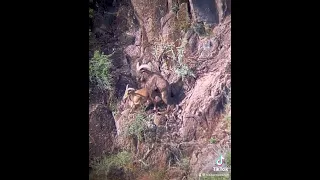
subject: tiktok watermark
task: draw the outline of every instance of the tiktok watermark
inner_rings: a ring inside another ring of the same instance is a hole
[[[231,177],[231,151],[230,147],[226,146],[223,147],[217,146],[213,148],[213,158],[207,163],[206,168],[202,169],[199,173],[199,180],[216,180],[217,178],[223,180],[229,180]],[[216,177],[216,176],[220,176],[221,177]]]
[[[226,164],[225,159],[223,155],[219,155],[215,162],[215,166],[213,167],[213,171],[218,172],[229,172],[230,169],[231,171],[231,167],[230,167]]]

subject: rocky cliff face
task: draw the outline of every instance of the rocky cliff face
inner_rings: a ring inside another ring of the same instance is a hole
[[[224,155],[230,151],[231,143],[231,134],[230,130],[231,112],[231,0],[224,0],[115,0],[112,5],[102,1],[98,1],[93,20],[93,32],[95,36],[95,42],[89,51],[90,58],[98,43],[100,50],[108,54],[115,53],[112,57],[113,64],[112,75],[114,82],[114,91],[100,90],[91,85],[89,110],[90,114],[89,147],[90,160],[105,154],[111,154],[121,150],[125,150],[134,154],[134,163],[129,171],[134,174],[129,179],[156,179],[147,172],[163,170],[162,179],[196,179],[200,173],[214,173],[212,167],[221,150],[223,150]],[[171,85],[176,105],[173,111],[163,115],[157,115],[150,109],[129,114],[126,101],[121,101],[126,85],[137,88],[143,85],[136,81],[137,72],[135,68],[137,62],[150,64],[153,71],[159,72]],[[136,124],[140,116],[145,120],[139,124],[141,137],[138,137],[134,130],[130,129],[130,125]]]

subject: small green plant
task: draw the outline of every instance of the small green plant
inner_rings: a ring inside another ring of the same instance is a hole
[[[180,64],[175,68],[175,72],[179,77],[183,77],[181,78],[183,79],[189,76],[195,77],[195,76],[192,70],[185,64]]]
[[[229,101],[228,99],[228,102],[225,107],[224,118],[225,122],[227,126],[227,131],[230,132],[231,132],[231,97]]]
[[[182,62],[182,61],[184,54],[184,46],[177,48],[178,55],[177,56],[178,61],[175,69],[175,73],[180,77],[182,77],[182,79],[187,78],[185,77],[191,76],[195,78],[195,76],[193,72],[187,65]]]
[[[95,175],[96,176],[101,178],[101,176],[105,178],[102,179],[106,179],[106,177],[108,174],[111,168],[112,167],[121,168],[125,168],[123,169],[128,170],[129,164],[130,163],[132,162],[132,156],[129,152],[125,151],[122,151],[115,155],[107,156],[102,157],[100,160],[96,160],[91,163],[91,166],[93,170],[92,174],[90,174],[93,179]]]
[[[225,120],[229,122],[230,120],[231,122],[231,115],[227,115],[226,117],[225,115]]]
[[[150,120],[147,115],[143,109],[146,109],[144,108],[143,108],[135,114],[135,118],[132,123],[128,126],[128,132],[127,132],[129,136],[137,136],[138,140],[141,141],[142,139],[142,135],[141,135],[146,128],[146,123],[149,119]]]
[[[213,34],[213,30],[212,32],[213,28],[213,25],[212,24],[208,24],[204,23],[205,35],[208,36],[212,36]]]
[[[109,109],[112,111],[113,116],[114,116],[118,113],[117,110],[117,101],[115,91],[116,90],[113,89],[109,90],[109,94],[107,102],[109,103],[107,104]]]
[[[174,4],[171,9],[174,13],[177,13],[179,10],[179,5],[178,4]]]
[[[227,132],[229,132],[230,134],[231,130],[231,115],[226,115],[224,119],[225,119],[227,127],[227,130],[226,128]]]
[[[212,137],[211,137],[209,141],[211,144],[215,144],[216,143],[216,139]]]
[[[189,165],[190,161],[189,158],[185,157],[187,158],[182,158],[180,162],[178,162],[178,163],[181,168],[182,169],[186,171],[190,170],[189,169]]]
[[[89,8],[89,18],[93,18],[94,11],[92,10],[94,9]]]
[[[150,172],[150,177],[151,175],[152,180],[163,180],[165,178],[166,172],[165,170],[155,170]]]
[[[105,54],[98,52],[100,51],[95,51],[94,54],[93,58],[90,60],[89,65],[89,79],[91,82],[95,82],[98,86],[98,87],[102,89],[106,89],[111,90],[112,88],[111,77],[110,73],[110,69],[112,65],[110,57],[113,55],[103,55]]]
[[[198,23],[194,23],[192,27],[195,33],[199,35],[200,36],[204,36],[206,33],[205,27],[203,22],[196,22]]]
[[[190,21],[184,21],[179,24],[179,29],[183,31],[184,32],[186,32],[190,29],[191,25]]]
[[[231,151],[228,151],[226,154],[226,155],[225,159],[228,166],[231,167]]]

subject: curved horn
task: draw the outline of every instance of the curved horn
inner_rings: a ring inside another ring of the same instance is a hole
[[[133,88],[128,88],[127,91],[133,90],[134,91],[136,90]]]
[[[123,100],[126,99],[126,98],[128,94],[128,88],[129,84],[127,84],[126,87],[125,94],[124,92]]]
[[[137,70],[138,71],[139,71],[144,68],[150,71],[151,71],[151,69],[150,65],[146,64],[142,64],[144,65],[139,66]]]

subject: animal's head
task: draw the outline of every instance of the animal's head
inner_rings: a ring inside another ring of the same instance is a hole
[[[137,70],[138,73],[142,73],[147,71],[151,71],[151,68],[149,64],[146,64],[140,65],[139,61],[136,66]]]
[[[151,69],[150,65],[146,64],[140,65],[139,61],[136,66],[136,68],[138,75],[138,81],[145,81],[147,78],[150,71],[151,73]]]
[[[135,91],[135,89],[133,88],[129,88],[129,85],[127,84],[124,96],[123,95],[123,100],[125,100],[128,96],[129,95]]]

